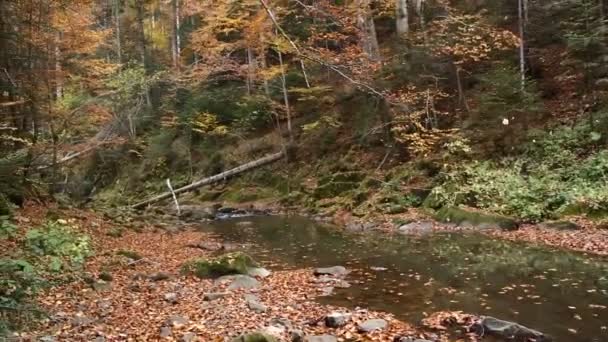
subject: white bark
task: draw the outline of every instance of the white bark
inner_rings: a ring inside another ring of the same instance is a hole
[[[409,27],[408,4],[408,0],[396,0],[396,22],[397,34],[402,35],[409,33]]]
[[[519,30],[520,42],[519,53],[520,75],[520,79],[521,77],[520,84],[521,92],[523,93],[525,89],[525,71],[526,67],[525,60],[525,33],[524,29],[525,25],[525,16],[524,9],[527,9],[527,0],[518,0],[518,18]]]
[[[380,58],[379,46],[376,33],[375,26],[370,10],[370,0],[356,0],[357,10],[357,22],[362,35],[362,45],[363,49],[368,55],[371,60],[379,60]]]

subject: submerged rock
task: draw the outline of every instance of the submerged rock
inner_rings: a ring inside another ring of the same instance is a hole
[[[344,276],[348,274],[349,273],[348,271],[345,267],[341,266],[332,266],[334,267],[317,268],[313,271],[315,276],[324,275],[329,275],[337,277]]]
[[[423,234],[432,233],[434,225],[432,221],[423,221],[419,222],[413,222],[403,225],[398,228],[398,231],[403,234]]]
[[[486,334],[510,340],[525,341],[532,339],[537,342],[542,342],[553,341],[550,337],[541,332],[524,326],[517,323],[498,319],[490,316],[486,316],[475,326],[472,328],[480,334]]]
[[[386,328],[388,324],[387,320],[381,319],[371,319],[363,322],[358,325],[358,330],[361,332],[366,333],[371,332],[377,330],[382,330]]]

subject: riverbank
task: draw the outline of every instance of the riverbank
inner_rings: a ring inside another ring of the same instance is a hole
[[[94,255],[86,261],[82,272],[74,273],[72,281],[56,285],[42,293],[38,298],[41,308],[50,315],[35,328],[17,337],[22,339],[102,341],[143,340],[221,341],[258,331],[282,340],[296,340],[300,336],[307,341],[335,341],[333,337],[342,339],[388,341],[401,337],[431,338],[435,341],[447,341],[448,337],[422,332],[409,324],[396,319],[390,314],[362,309],[352,310],[340,307],[320,304],[314,300],[336,281],[331,277],[319,278],[309,269],[272,272],[268,277],[259,276],[245,279],[254,283],[235,290],[228,290],[236,280],[226,278],[225,282],[182,275],[181,265],[194,258],[211,258],[221,252],[210,246],[222,246],[222,241],[212,234],[202,232],[189,225],[176,222],[166,222],[155,225],[135,221],[132,225],[120,226],[91,212],[37,208],[30,207],[18,213],[14,219],[22,225],[35,226],[47,220],[51,212],[62,220],[69,220],[90,237],[93,244]],[[335,312],[344,314],[345,320],[334,327],[327,327],[324,317]],[[379,324],[378,328],[363,333],[365,324]],[[326,336],[320,340],[312,336]],[[238,250],[239,246],[229,247]]]

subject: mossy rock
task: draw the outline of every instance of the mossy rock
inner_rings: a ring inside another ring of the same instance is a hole
[[[199,259],[191,260],[182,265],[182,273],[187,274],[192,274],[200,278],[207,278],[235,274],[247,274],[249,268],[258,266],[251,257],[244,253],[240,252],[235,252],[222,255],[214,259]]]
[[[423,208],[432,209],[440,209],[443,205],[443,203],[440,197],[436,193],[432,192],[424,199],[425,200],[421,203]]]
[[[515,220],[511,218],[499,215],[472,211],[457,207],[443,207],[435,214],[435,219],[441,222],[451,223],[459,225],[463,224],[467,224],[479,227],[498,227],[505,230],[517,230],[519,226]]]
[[[116,253],[116,254],[122,256],[135,260],[139,260],[143,258],[139,253],[133,251],[127,250],[121,250]]]
[[[560,220],[556,221],[549,221],[539,224],[543,227],[548,229],[563,230],[578,230],[581,228],[576,223],[569,221],[563,220]]]
[[[245,334],[233,339],[231,342],[278,342],[278,341],[275,337],[265,334],[258,332],[253,333]]]

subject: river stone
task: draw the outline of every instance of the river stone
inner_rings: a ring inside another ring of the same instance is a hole
[[[472,328],[479,332],[510,340],[526,341],[532,339],[537,342],[548,341],[552,339],[541,332],[524,326],[517,323],[498,319],[490,316],[482,317],[482,321]]]
[[[251,294],[245,294],[245,296],[244,297],[248,307],[253,311],[260,313],[262,313],[267,311],[267,307],[263,304],[259,302],[259,298],[255,295]]]
[[[196,334],[191,332],[186,332],[188,333],[183,334],[179,340],[181,342],[192,342],[197,340],[197,338]]]
[[[328,327],[335,328],[340,327],[344,325],[350,320],[351,316],[351,314],[347,313],[336,312],[332,312],[325,317],[325,325]]]
[[[219,278],[218,281],[222,279],[222,278],[231,279],[231,283],[227,288],[227,290],[250,289],[256,289],[260,287],[260,283],[254,278],[249,276],[243,275],[236,275],[234,276],[227,276]]]
[[[164,300],[169,303],[174,304],[176,304],[178,301],[178,297],[176,293],[172,292],[168,293],[165,293],[164,296]]]
[[[422,221],[420,222],[413,222],[403,225],[398,228],[398,231],[403,234],[423,234],[432,233],[434,224],[430,221]]]
[[[331,335],[315,335],[311,336],[306,336],[304,339],[305,342],[336,342],[338,341],[336,337]]]
[[[162,338],[166,338],[171,336],[172,335],[172,331],[170,327],[164,326],[160,328],[160,337]]]
[[[275,337],[259,332],[253,332],[255,333],[250,333],[244,334],[236,338],[231,340],[231,342],[277,342],[277,339]]]
[[[224,297],[228,295],[230,293],[228,292],[215,292],[211,293],[205,293],[203,296],[203,300],[206,301],[213,301]]]
[[[174,327],[179,327],[187,324],[189,320],[188,319],[188,318],[183,316],[177,315],[170,315],[165,321],[165,326]]]
[[[315,276],[324,275],[329,275],[338,277],[340,276],[344,276],[348,274],[348,270],[345,267],[341,266],[332,266],[334,267],[317,268],[315,269],[314,274]]]
[[[147,278],[152,281],[159,281],[166,280],[170,278],[170,276],[168,273],[162,272],[157,272],[155,273],[149,274]]]
[[[256,268],[249,268],[247,272],[248,275],[252,277],[266,278],[267,277],[271,275],[271,271],[268,270],[264,268],[258,267],[254,267]]]
[[[363,322],[358,325],[358,329],[359,331],[364,333],[371,332],[377,330],[382,330],[386,328],[388,324],[386,320],[382,319],[371,319]]]

